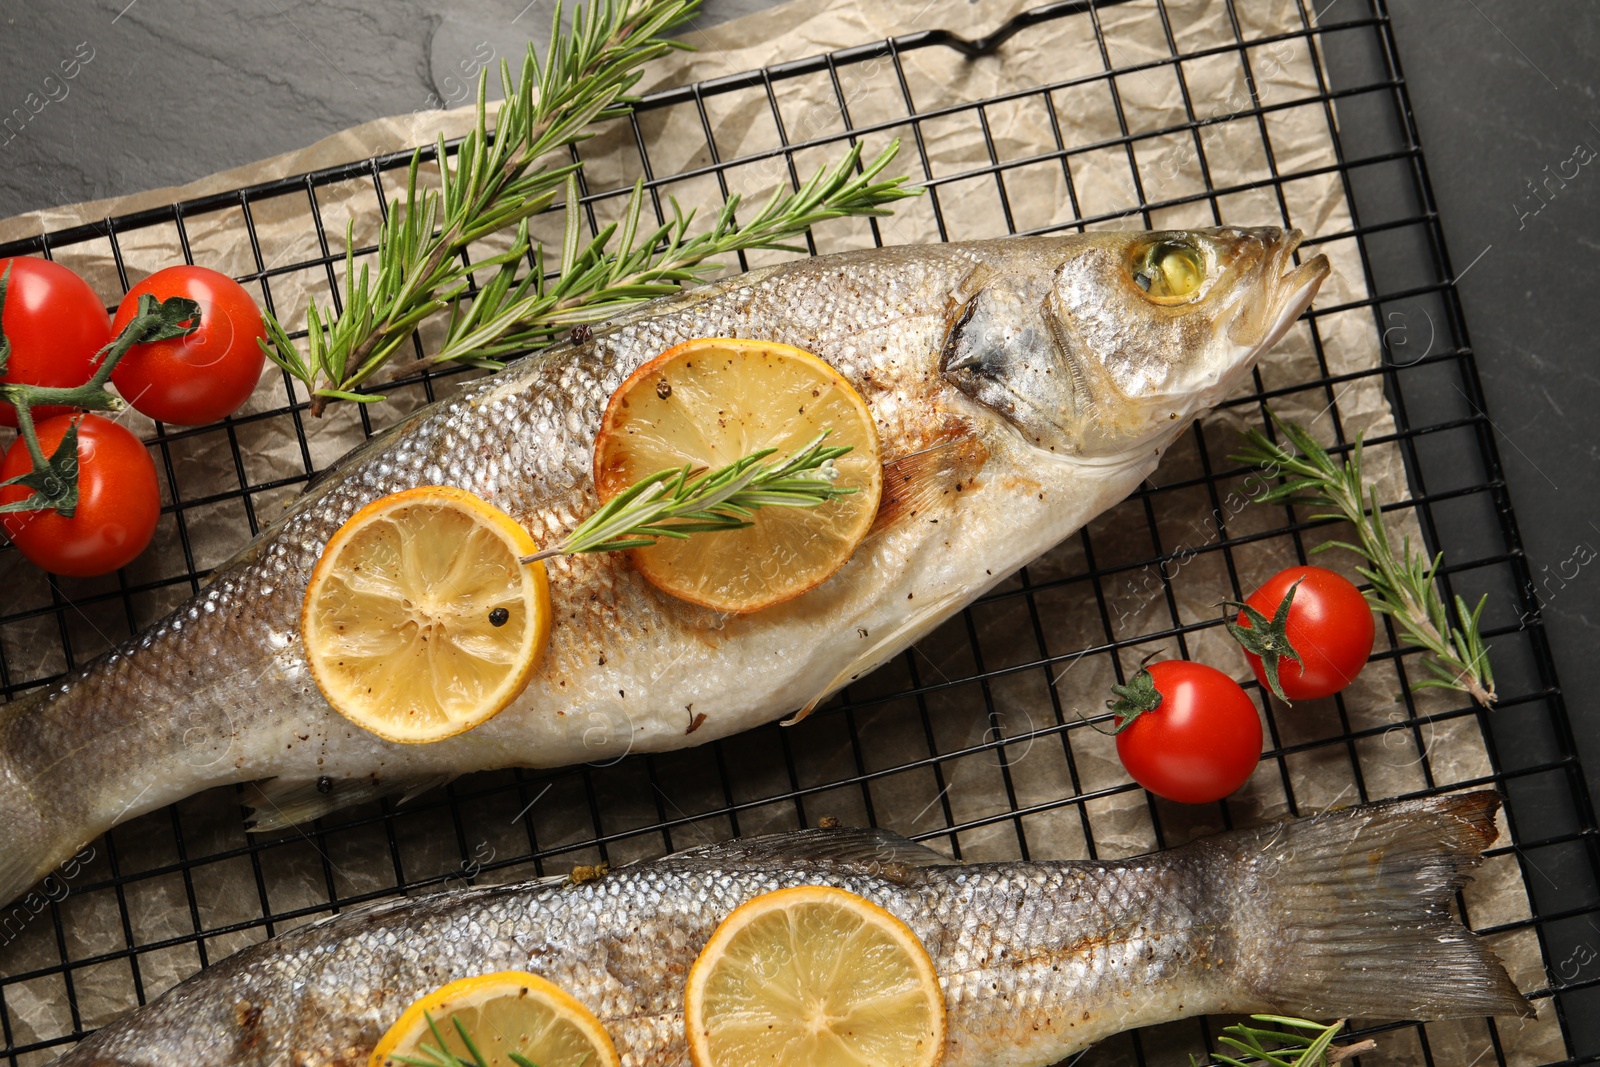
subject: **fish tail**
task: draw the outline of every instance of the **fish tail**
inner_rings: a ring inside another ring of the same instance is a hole
[[[94,793],[99,768],[92,759],[56,763],[40,773],[40,758],[61,741],[48,714],[46,693],[29,694],[0,709],[0,946],[10,942],[26,922],[28,908],[45,899],[60,899],[71,890],[70,882],[94,855],[83,847],[108,828],[97,824],[84,801]]]
[[[1488,791],[1383,803],[1321,814],[1247,832],[1228,842],[1224,870],[1245,871],[1245,898],[1238,905],[1250,918],[1237,924],[1243,978],[1258,997],[1284,1011],[1316,1018],[1359,1016],[1429,1020],[1501,1014],[1531,1016],[1535,1013],[1489,948],[1453,916],[1450,903],[1497,834],[1498,795]]]

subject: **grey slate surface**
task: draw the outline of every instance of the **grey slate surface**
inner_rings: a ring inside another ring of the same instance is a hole
[[[372,118],[461,102],[461,63],[471,64],[486,41],[496,56],[520,57],[529,38],[545,39],[554,0],[380,0],[253,0],[237,4],[211,0],[66,0],[51,3],[0,0],[0,118],[22,107],[31,92],[46,103],[20,130],[0,128],[0,217],[31,209],[179,183],[292,149]],[[707,0],[696,24],[707,26],[767,5],[761,0]],[[76,53],[91,56],[69,80],[62,71]]]
[[[1600,357],[1595,340],[1600,311],[1600,158],[1585,166],[1569,164],[1578,145],[1600,153],[1600,9],[1578,2],[1531,5],[1491,0],[1432,3],[1405,0],[1393,6],[1396,36],[1492,419],[1569,705],[1580,727],[1578,741],[1587,766],[1600,776],[1600,712],[1593,695],[1600,686],[1600,566],[1577,567],[1574,550],[1600,544]]]
[[[1504,0],[1399,0],[1391,5],[1396,38],[1498,446],[1592,796],[1600,779],[1600,654],[1600,463],[1600,357],[1595,344],[1600,321],[1600,156],[1581,166],[1582,155],[1600,152],[1600,8],[1577,1],[1528,4]],[[1576,906],[1590,893],[1580,849],[1538,860],[1528,881],[1543,913]],[[1552,980],[1591,981],[1599,972],[1600,926],[1592,916],[1572,920],[1551,945]],[[1591,988],[1569,998],[1567,1019],[1579,1052],[1600,1052],[1600,989]]]

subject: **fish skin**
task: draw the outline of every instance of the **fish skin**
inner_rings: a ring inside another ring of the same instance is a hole
[[[948,1005],[945,1067],[1045,1067],[1122,1030],[1200,1014],[1276,1011],[1299,1015],[1443,1018],[1532,1011],[1492,955],[1450,916],[1449,901],[1495,835],[1496,794],[1476,793],[1374,805],[1218,835],[1165,853],[1118,862],[1019,862],[960,865],[892,833],[814,830],[729,843],[625,867],[578,885],[557,879],[389,901],[343,913],[243,950],[92,1036],[56,1062],[59,1067],[188,1067],[193,1064],[359,1067],[405,1006],[448,981],[498,970],[530,970],[556,983],[593,1011],[610,1034],[626,1067],[661,1067],[688,1062],[681,1000],[688,970],[722,918],[760,893],[797,885],[828,884],[859,894],[904,920],[930,953]]]
[[[1156,237],[1126,232],[867,250],[770,267],[653,302],[596,328],[583,344],[563,344],[462,389],[347,456],[193,598],[126,645],[0,714],[0,899],[13,899],[62,859],[115,824],[215,785],[270,779],[257,813],[270,824],[292,823],[382,791],[411,789],[469,770],[558,766],[704,743],[810,705],[900,651],[965,604],[1132,491],[1191,419],[1214,404],[1308,304],[1329,267],[1321,255],[1294,269],[1299,234],[1265,229],[1192,231],[1179,236],[1209,250],[1215,275],[1201,298],[1182,308],[1156,307],[1129,278],[1132,250]],[[616,386],[645,360],[690,337],[723,336],[770,338],[809,349],[836,367],[867,399],[888,460],[943,447],[957,459],[916,486],[927,507],[881,526],[831,580],[782,606],[736,618],[670,599],[644,582],[620,553],[548,561],[554,622],[549,646],[526,692],[490,723],[448,741],[408,746],[381,741],[329,709],[307,671],[299,640],[300,601],[325,542],[358,508],[386,494],[426,483],[461,486],[503,509],[548,545],[593,509],[592,448],[603,407]]]

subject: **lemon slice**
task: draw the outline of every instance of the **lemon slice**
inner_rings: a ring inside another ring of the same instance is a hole
[[[489,1067],[515,1067],[509,1053],[515,1051],[540,1067],[618,1067],[619,1057],[609,1036],[590,1010],[556,985],[534,974],[516,971],[504,971],[461,979],[443,986],[410,1005],[378,1042],[369,1060],[369,1067],[408,1067],[401,1058],[438,1061],[427,1049],[440,1050],[429,1024],[429,1016],[444,1039],[445,1052],[471,1057],[452,1020],[459,1020]]]
[[[926,950],[908,926],[880,907],[846,890],[823,886],[802,886],[763,894],[740,907],[722,922],[690,970],[685,1001],[685,1023],[692,1061],[698,1067],[859,1067],[866,1065],[932,1067],[944,1058],[945,1008],[942,991]]]
[[[472,493],[450,487],[424,486],[386,496],[361,509],[333,535],[313,571],[305,597],[300,626],[309,670],[330,705],[355,723],[393,742],[422,743],[449,737],[483,723],[508,705],[526,686],[548,639],[551,611],[544,565],[521,565],[518,558],[537,551],[529,534],[508,516]]]
[[[719,469],[760,448],[777,448],[773,461],[801,450],[826,428],[828,446],[850,445],[853,450],[835,461],[838,487],[855,487],[858,491],[815,507],[764,506],[753,514],[749,528],[691,536],[629,551],[634,564],[655,587],[689,601],[726,612],[747,613],[788,600],[816,586],[842,567],[873,524],[883,486],[879,445],[872,413],[856,390],[828,364],[801,349],[773,342],[726,339],[696,339],[678,345],[638,369],[613,393],[595,444],[595,481],[601,500],[608,501],[638,480],[668,468]]]

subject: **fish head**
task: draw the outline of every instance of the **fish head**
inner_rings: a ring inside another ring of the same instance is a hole
[[[947,378],[971,398],[1003,414],[1031,445],[1052,453],[1112,463],[1165,447],[1191,420],[1223,399],[1262,352],[1278,341],[1310,303],[1331,267],[1323,254],[1296,265],[1293,256],[1303,237],[1300,231],[1265,227],[1093,233],[1040,246],[1039,259],[1010,285],[986,285],[961,306],[945,347],[941,369]]]

